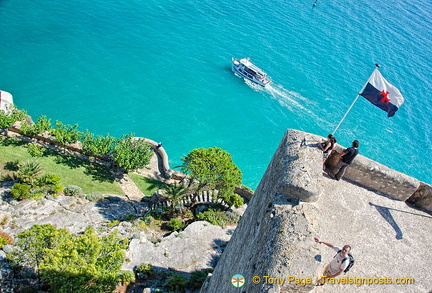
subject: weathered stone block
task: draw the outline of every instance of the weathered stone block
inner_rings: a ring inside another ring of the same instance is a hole
[[[344,177],[371,189],[378,191],[387,195],[403,201],[407,200],[418,188],[420,184],[420,181],[412,177],[405,174],[389,168],[386,166],[361,155],[358,155],[350,166],[346,170]]]
[[[429,211],[432,211],[432,185],[421,182],[419,187],[415,193],[407,200],[407,202],[414,205],[419,208]]]

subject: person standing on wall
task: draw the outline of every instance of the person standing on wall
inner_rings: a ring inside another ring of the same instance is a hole
[[[350,263],[350,257],[349,257],[351,249],[350,245],[345,245],[342,247],[335,246],[332,244],[323,241],[316,237],[314,237],[315,242],[324,244],[329,247],[337,251],[337,253],[329,264],[325,268],[323,274],[323,278],[319,279],[316,285],[319,286],[324,285],[327,279],[334,278],[340,275],[344,272],[347,272],[352,265],[354,265]]]
[[[359,153],[358,148],[360,144],[359,141],[355,140],[352,142],[352,146],[346,149],[341,153],[339,162],[338,167],[335,173],[335,179],[339,181],[344,175],[346,169],[352,162],[357,155]]]

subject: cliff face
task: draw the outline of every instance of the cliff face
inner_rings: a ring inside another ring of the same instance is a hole
[[[368,278],[373,277],[415,277],[416,287],[379,286],[367,289],[377,292],[424,292],[429,286],[427,273],[418,270],[419,265],[427,268],[431,266],[432,253],[427,248],[432,238],[427,232],[432,228],[432,217],[426,213],[412,209],[403,202],[409,198],[417,198],[418,203],[430,202],[431,190],[429,185],[359,155],[347,170],[345,180],[337,181],[330,178],[322,172],[322,154],[315,144],[323,138],[314,135],[290,129],[285,135],[275,153],[248,207],[212,275],[203,286],[201,293],[237,292],[245,293],[264,292],[306,292],[315,288],[316,279],[333,256],[335,251],[314,242],[313,237],[317,236],[336,245],[351,244],[358,264],[350,271],[351,276]],[[359,287],[328,285],[315,289],[319,292],[345,292]],[[403,261],[400,255],[409,255],[411,261]],[[241,274],[245,279],[234,279],[235,274]],[[379,246],[381,253],[374,253],[375,245]]]

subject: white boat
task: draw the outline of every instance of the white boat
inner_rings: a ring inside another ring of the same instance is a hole
[[[267,76],[267,74],[261,69],[257,67],[257,66],[250,62],[250,58],[244,58],[238,59],[232,58],[232,71],[241,77],[245,78],[263,87],[267,86],[271,81]]]

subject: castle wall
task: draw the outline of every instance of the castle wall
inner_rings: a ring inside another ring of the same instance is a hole
[[[318,234],[319,227],[318,223],[319,211],[314,203],[320,196],[325,187],[323,181],[325,177],[322,168],[322,153],[317,144],[323,137],[289,129],[277,149],[260,183],[230,241],[212,275],[203,285],[201,293],[234,292],[238,293],[273,292],[307,292],[313,289],[316,280],[306,280],[312,276],[319,276],[317,261],[314,257],[320,253],[312,238]],[[403,201],[409,198],[430,208],[431,189],[429,184],[421,184],[418,180],[359,155],[347,170],[344,178],[372,190],[377,191]],[[237,289],[230,283],[234,274],[242,274],[245,278],[243,287]],[[289,281],[290,276],[298,279]],[[258,283],[255,276],[261,277]]]
[[[317,211],[313,204],[306,203],[316,200],[321,192],[322,182],[322,153],[317,147],[310,147],[314,140],[313,135],[290,129],[286,133],[274,155],[257,189],[218,264],[210,280],[203,285],[202,293],[234,292],[238,293],[271,292],[306,292],[313,288],[314,284],[301,285],[288,281],[286,276],[308,277],[317,275],[315,260],[309,255],[316,255],[318,250],[314,245],[313,238],[316,234],[317,224]],[[236,274],[242,274],[245,278],[245,285],[239,289],[234,287],[231,283],[231,277]],[[280,278],[279,284],[266,282],[264,275],[274,278]],[[252,279],[255,275],[261,278],[259,284],[253,284]]]

